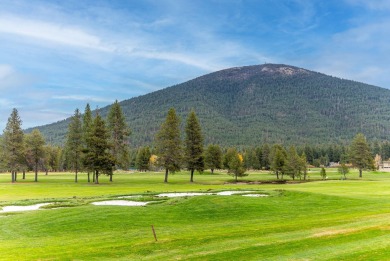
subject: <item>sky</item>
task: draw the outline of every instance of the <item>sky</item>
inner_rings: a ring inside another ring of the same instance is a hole
[[[288,64],[338,77],[390,88],[390,1],[384,0],[199,0],[60,0],[0,0],[0,130],[4,129],[12,108],[17,108],[25,129],[58,121],[71,116],[78,107],[82,112],[88,102],[93,109],[111,104],[116,100],[120,101],[145,94],[186,81],[205,74],[232,67],[269,63]]]

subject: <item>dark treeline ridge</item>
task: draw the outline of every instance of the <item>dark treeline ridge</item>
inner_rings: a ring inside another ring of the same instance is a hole
[[[175,107],[178,116],[184,119],[194,107],[203,129],[206,144],[218,144],[223,147],[247,148],[256,144],[280,144],[301,146],[305,144],[316,145],[338,144],[347,145],[358,132],[364,133],[370,141],[381,143],[390,137],[390,90],[353,81],[341,79],[287,65],[265,64],[264,65],[248,66],[228,69],[208,74],[180,84],[145,95],[120,102],[127,123],[132,129],[131,147],[153,146],[155,135],[169,108]],[[50,143],[60,145],[64,143],[69,119],[38,128]],[[104,119],[110,108],[109,106],[98,110]],[[180,129],[184,131],[184,122],[181,122]]]
[[[326,146],[322,145],[294,147],[294,145],[266,144],[244,149],[239,149],[232,147],[221,148],[219,144],[210,144],[205,148],[204,137],[201,126],[194,110],[190,112],[186,121],[184,135],[180,132],[179,124],[181,120],[174,108],[170,108],[165,121],[161,124],[157,134],[155,146],[150,148],[146,146],[135,149],[131,152],[129,143],[131,131],[126,124],[120,104],[116,101],[111,108],[106,121],[97,112],[93,117],[88,103],[82,116],[77,108],[67,129],[67,139],[64,147],[46,145],[43,137],[38,129],[34,129],[31,134],[26,135],[22,132],[20,119],[17,110],[13,109],[2,137],[0,151],[1,156],[0,165],[1,169],[12,173],[12,182],[17,182],[17,173],[22,171],[25,179],[25,171],[35,170],[35,181],[37,181],[38,170],[53,171],[74,171],[76,183],[78,172],[83,171],[88,173],[88,183],[92,173],[93,182],[98,183],[99,175],[104,174],[109,175],[111,182],[114,169],[127,170],[132,167],[140,171],[155,170],[165,170],[165,182],[168,182],[168,173],[188,169],[191,173],[192,183],[194,171],[201,172],[209,168],[213,174],[214,169],[227,169],[229,174],[237,178],[247,175],[245,170],[252,169],[273,171],[278,179],[286,174],[293,178],[306,179],[307,168],[311,166],[324,168],[330,166],[334,163],[341,164],[343,172],[347,169],[346,163],[358,168],[361,176],[363,169],[374,169],[376,162],[378,168],[382,157],[386,159],[390,156],[390,143],[386,141],[381,143],[376,141],[370,148],[363,133],[357,134],[349,146],[337,144]]]

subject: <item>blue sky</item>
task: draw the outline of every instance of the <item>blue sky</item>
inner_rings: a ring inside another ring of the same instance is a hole
[[[281,63],[293,65],[339,77],[390,88],[390,0],[278,0],[156,0],[152,1],[126,0],[101,1],[93,0],[42,1],[38,0],[0,0],[0,126],[3,130],[13,107],[18,109],[25,128],[54,122],[72,115],[76,107],[83,111],[87,102],[94,108],[112,104],[116,99],[122,100],[152,92],[214,71],[232,67],[268,63]]]

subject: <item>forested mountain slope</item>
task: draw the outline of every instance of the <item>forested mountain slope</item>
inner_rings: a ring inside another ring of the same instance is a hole
[[[265,142],[276,142],[290,144],[344,142],[349,141],[357,132],[363,132],[368,138],[382,140],[390,138],[390,90],[357,82],[337,78],[287,65],[265,64],[227,69],[202,76],[189,81],[142,96],[122,101],[121,104],[132,132],[131,141],[132,146],[152,144],[156,132],[164,119],[169,108],[173,106],[181,117],[183,125],[190,110],[194,108],[200,120],[207,143],[217,143],[223,146],[253,146]],[[48,140],[56,143],[62,142],[67,129],[67,120],[39,127]],[[103,116],[107,114],[109,107],[100,109]]]

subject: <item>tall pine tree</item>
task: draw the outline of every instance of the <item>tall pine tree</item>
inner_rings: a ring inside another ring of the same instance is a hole
[[[81,115],[78,109],[76,109],[74,114],[71,119],[71,123],[69,124],[68,129],[66,144],[66,152],[67,158],[71,168],[75,171],[75,182],[78,183],[78,171],[80,170],[82,163],[83,140],[83,132],[82,128]]]
[[[127,169],[129,166],[129,143],[128,139],[131,132],[127,125],[120,105],[116,99],[114,104],[110,108],[107,119],[108,121],[108,127],[110,134],[110,141],[112,145],[111,151],[116,163],[116,167],[122,169]],[[110,181],[112,181],[112,176],[110,176]]]
[[[205,152],[205,163],[206,167],[211,169],[211,173],[213,174],[214,173],[214,169],[221,169],[222,167],[222,151],[220,147],[218,145],[210,144],[207,148]]]
[[[350,147],[350,161],[352,162],[353,166],[359,169],[359,176],[361,179],[362,175],[362,170],[365,169],[375,169],[374,163],[370,148],[366,140],[366,138],[362,133],[358,133],[354,138]]]
[[[84,164],[87,169],[93,173],[95,183],[98,184],[99,182],[98,178],[100,174],[112,175],[113,169],[115,162],[113,157],[110,152],[111,147],[109,143],[109,135],[104,121],[99,114],[95,118],[92,125],[91,135],[87,139],[87,150],[85,150],[86,154],[84,158]]]
[[[185,146],[184,151],[186,164],[191,173],[190,182],[193,182],[193,175],[195,170],[202,172],[204,169],[203,145],[203,137],[201,131],[201,127],[194,111],[192,110],[187,118],[187,122],[185,130],[186,135],[185,142]]]
[[[9,118],[5,129],[3,133],[3,149],[5,160],[7,167],[11,172],[11,179],[14,183],[17,179],[17,171],[20,169],[24,162],[24,135],[21,126],[22,122],[19,116],[17,108],[14,108]]]
[[[164,183],[168,182],[168,173],[178,171],[180,170],[180,165],[182,158],[182,154],[180,134],[179,123],[180,121],[178,117],[174,108],[171,108],[168,112],[165,122],[162,123],[160,129],[156,135],[156,146],[158,158],[159,165],[165,169],[165,176]]]
[[[92,128],[93,122],[92,113],[90,107],[90,106],[87,102],[84,113],[83,118],[82,130],[83,134],[83,147],[84,147],[83,151],[87,151],[91,148],[88,147],[88,142],[87,142],[90,137],[92,132]],[[87,169],[87,174],[88,182],[90,182],[90,173]]]
[[[43,163],[45,156],[45,151],[44,144],[45,146],[45,141],[41,133],[38,129],[34,129],[31,134],[26,135],[26,157],[30,163],[34,166],[35,177],[34,181],[37,182],[38,180],[38,169],[39,163]]]

